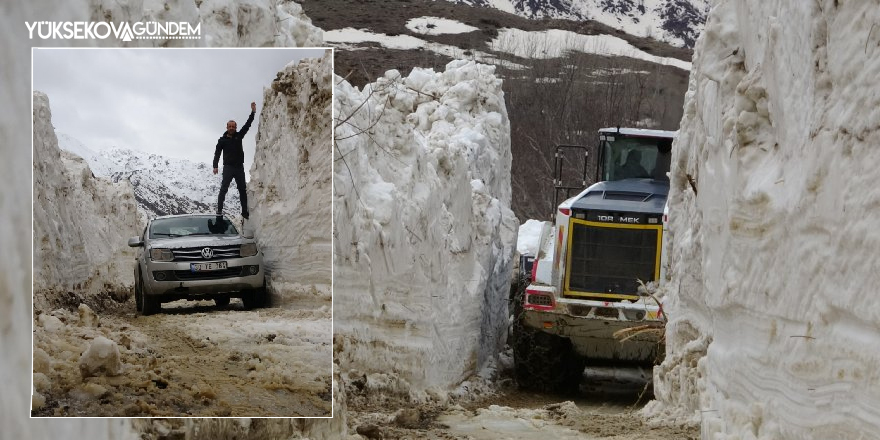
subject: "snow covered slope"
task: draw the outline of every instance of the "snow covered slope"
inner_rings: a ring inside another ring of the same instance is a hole
[[[675,149],[670,196],[670,218],[672,271],[667,307],[669,318],[667,359],[655,373],[657,402],[646,408],[648,416],[701,419],[703,439],[839,439],[876,438],[880,423],[880,306],[875,293],[880,281],[877,259],[880,248],[880,147],[880,10],[875,2],[820,1],[811,3],[749,0],[718,2],[697,45],[685,112]],[[691,189],[686,176],[695,178],[697,191]]]
[[[250,170],[251,181],[248,187],[251,219],[248,223],[256,228],[256,236],[265,255],[266,268],[275,293],[284,295],[307,288],[326,296],[330,295],[331,270],[331,145],[332,60],[329,50],[322,59],[311,59],[287,66],[264,92],[264,105],[261,115],[254,163]]]
[[[34,280],[35,302],[45,301],[50,292],[65,293],[72,290],[86,294],[118,290],[128,290],[134,285],[130,262],[134,259],[135,251],[127,246],[127,239],[140,233],[136,204],[131,186],[127,183],[113,184],[107,180],[95,178],[83,159],[60,151],[52,123],[48,97],[44,93],[34,92],[34,163],[34,184],[33,188],[34,210]]]
[[[213,212],[215,211],[222,176],[213,174],[210,162],[193,162],[188,160],[163,156],[130,149],[116,148],[95,152],[70,135],[58,133],[60,147],[85,159],[96,176],[108,178],[114,182],[126,180],[132,184],[138,205],[145,218],[175,214]],[[228,215],[237,216],[241,212],[239,196],[234,182],[231,182],[223,209]],[[209,160],[214,151],[206,152]]]
[[[553,0],[549,1],[527,0],[447,0],[455,3],[494,8],[529,18],[555,18],[575,20],[594,20],[636,36],[649,37],[678,46],[692,47],[704,25],[709,8],[709,0]]]
[[[337,356],[343,371],[359,371],[368,375],[368,386],[418,399],[446,390],[477,371],[503,346],[507,320],[507,297],[518,223],[510,208],[510,133],[501,82],[494,74],[494,67],[453,60],[443,72],[415,68],[406,78],[394,69],[360,91],[338,77],[335,92],[336,139],[334,181],[334,310]]]

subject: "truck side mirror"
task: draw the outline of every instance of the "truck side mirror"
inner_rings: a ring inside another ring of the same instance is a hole
[[[143,246],[143,241],[138,237],[131,237],[128,241],[128,246],[131,247],[138,247]]]

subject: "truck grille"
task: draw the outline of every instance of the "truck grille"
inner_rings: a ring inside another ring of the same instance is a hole
[[[174,276],[178,281],[195,280],[204,280],[229,278],[242,276],[243,267],[233,267],[222,270],[198,272],[193,272],[185,270],[178,270],[174,271]]]
[[[224,246],[206,246],[211,248],[213,252],[213,257],[209,259],[205,259],[202,255],[202,251],[206,247],[196,247],[172,249],[172,252],[174,256],[174,261],[202,261],[221,260],[240,257],[240,245],[226,245]]]
[[[654,280],[657,261],[657,251],[659,244],[659,234],[657,228],[645,229],[622,228],[611,225],[607,227],[571,222],[571,247],[569,251],[570,268],[568,290],[597,293],[637,294],[638,279],[646,282]]]

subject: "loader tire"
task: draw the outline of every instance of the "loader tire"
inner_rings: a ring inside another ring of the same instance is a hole
[[[519,387],[531,391],[577,393],[584,367],[586,363],[576,355],[573,347],[568,339],[525,326],[523,322],[523,313],[522,300],[525,288],[514,297],[514,321],[511,338],[513,350],[515,377]]]

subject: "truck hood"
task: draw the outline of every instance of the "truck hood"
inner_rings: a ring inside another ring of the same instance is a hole
[[[246,239],[238,235],[232,236],[203,236],[181,237],[174,237],[154,239],[150,239],[150,246],[154,248],[164,248],[168,249],[200,247],[237,245],[255,242],[253,239]]]
[[[624,179],[624,180],[596,183],[580,194],[571,204],[571,210],[594,210],[620,212],[630,212],[662,215],[669,190],[669,182],[650,179]]]

